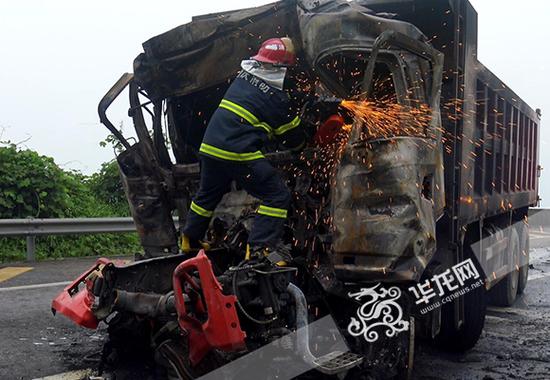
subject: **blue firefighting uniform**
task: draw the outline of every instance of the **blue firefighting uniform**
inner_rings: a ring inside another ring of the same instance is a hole
[[[275,169],[264,157],[262,149],[268,140],[275,137],[281,139],[283,144],[290,149],[299,149],[304,143],[304,132],[299,126],[301,122],[294,105],[286,92],[269,84],[244,69],[237,76],[225,94],[218,108],[214,113],[207,127],[200,149],[201,176],[199,189],[191,203],[183,233],[190,238],[196,240],[203,239],[214,210],[225,193],[229,191],[230,184],[233,180],[250,194],[261,201],[249,238],[250,245],[272,247],[280,240],[291,199],[291,193]]]

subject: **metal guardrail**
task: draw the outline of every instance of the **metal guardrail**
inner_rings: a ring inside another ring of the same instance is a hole
[[[25,236],[27,245],[26,257],[28,261],[35,261],[36,238],[38,236],[76,234],[115,233],[134,232],[137,230],[132,217],[113,217],[111,218],[74,218],[52,219],[36,219],[32,218],[24,219],[0,219],[0,237],[10,237]]]
[[[109,218],[72,218],[50,219],[37,219],[33,218],[21,219],[0,219],[0,237],[13,237],[22,236],[26,237],[26,257],[28,261],[35,261],[36,237],[39,236],[56,235],[79,234],[112,233],[136,232],[136,227],[131,217],[111,217]],[[541,225],[546,226],[545,230],[550,231],[550,209],[544,208],[533,208],[529,210],[529,219],[532,229],[542,230]],[[178,219],[174,217],[174,221],[177,226]]]
[[[136,230],[134,222],[131,217],[111,218],[81,218],[59,219],[36,219],[32,218],[24,219],[0,219],[0,236],[27,236],[31,235],[36,236],[73,234],[92,233],[104,233],[111,232],[115,233],[122,232],[131,232]]]

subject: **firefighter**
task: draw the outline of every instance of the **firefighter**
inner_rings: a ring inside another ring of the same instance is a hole
[[[182,252],[200,247],[214,210],[233,180],[250,194],[261,201],[250,232],[248,249],[255,255],[266,255],[288,257],[281,240],[291,200],[290,191],[276,170],[263,155],[262,149],[269,140],[276,138],[288,149],[299,150],[305,143],[305,136],[298,113],[298,102],[290,98],[288,86],[288,69],[295,65],[296,57],[291,38],[272,38],[264,41],[255,57],[241,62],[241,70],[225,94],[209,123],[199,150],[201,170],[200,188],[191,203],[181,240]]]

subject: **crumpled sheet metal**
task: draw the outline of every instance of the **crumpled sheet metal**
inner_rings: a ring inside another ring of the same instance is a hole
[[[405,22],[376,16],[359,1],[333,0],[285,0],[258,7],[196,17],[189,23],[178,27],[150,39],[143,44],[144,52],[137,57],[134,62],[135,80],[155,99],[191,94],[197,91],[217,85],[233,77],[240,68],[240,60],[252,56],[266,38],[276,36],[288,36],[293,38],[299,55],[312,67],[327,54],[344,48],[362,50],[371,46],[375,38],[383,31],[392,30],[406,34],[412,38],[425,40],[425,36],[415,27]]]
[[[273,36],[295,35],[296,22],[295,7],[291,1],[274,3],[259,7],[195,17],[192,22],[178,27],[150,39],[143,44],[144,52],[134,60],[135,79],[153,98],[158,99],[188,94],[217,85],[233,77],[240,68],[240,62],[251,56],[265,38]]]
[[[161,186],[151,173],[142,157],[146,154],[139,150],[143,147],[139,143],[132,146],[131,150],[126,150],[117,157],[121,179],[129,205],[132,216],[134,220],[141,244],[144,249],[146,258],[178,253],[177,235],[170,211],[166,206],[166,197]]]
[[[143,44],[144,50],[134,61],[135,80],[154,99],[196,94],[201,90],[215,88],[234,76],[242,59],[251,56],[265,39],[274,36],[288,36],[293,38],[302,64],[314,69],[328,55],[346,50],[362,51],[372,48],[372,43],[382,31],[392,30],[422,41],[427,39],[418,29],[410,24],[374,15],[361,1],[329,0],[285,0],[259,7],[197,17],[191,22],[152,38]],[[428,149],[423,140],[400,138],[371,144],[370,167],[354,159],[353,149],[345,154],[338,175],[333,204],[336,233],[334,243],[336,269],[341,275],[348,278],[365,279],[370,272],[369,280],[375,280],[378,276],[385,279],[391,275],[400,279],[414,279],[422,272],[435,247],[435,229],[432,202],[421,197],[420,190],[424,176],[434,175],[436,162],[433,149]],[[354,256],[354,265],[349,265],[347,256]],[[334,92],[335,87],[328,83],[322,83]]]
[[[422,194],[424,180],[433,181],[436,168],[436,143],[432,140],[410,137],[399,137],[391,139],[379,140],[347,147],[337,174],[332,198],[334,235],[334,254],[333,261],[337,277],[344,281],[375,281],[379,280],[394,281],[418,280],[435,251],[435,219],[432,202],[429,195]]]
[[[307,57],[313,66],[325,56],[344,49],[359,51],[371,48],[374,41],[382,32],[390,30],[404,34],[412,38],[424,41],[427,40],[420,30],[410,23],[378,16],[358,1],[333,0],[335,1],[325,1],[322,6],[305,10],[298,6],[298,14],[302,43]]]

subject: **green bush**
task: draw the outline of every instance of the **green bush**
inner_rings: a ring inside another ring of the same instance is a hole
[[[99,172],[89,177],[74,171],[66,171],[58,167],[52,158],[41,155],[29,149],[22,150],[13,144],[5,143],[0,148],[0,218],[11,219],[32,217],[37,218],[111,217],[116,216],[130,216],[115,160],[104,164]],[[108,255],[130,253],[141,251],[138,237],[136,233],[126,234],[103,234],[72,236],[50,236],[37,238],[37,258],[54,258],[71,256]],[[0,262],[25,259],[26,244],[24,238],[0,238]]]
[[[130,216],[128,204],[120,178],[119,170],[117,162],[114,160],[103,164],[99,172],[95,173],[85,181],[88,187],[95,197],[103,202],[107,206],[110,211],[118,216]]]
[[[92,256],[108,256],[130,254],[142,251],[137,233],[122,233],[117,234],[72,235],[56,236],[45,236],[36,238],[36,255],[37,259],[53,259],[69,257]],[[11,237],[7,238],[0,238],[0,262],[20,261],[25,260],[26,253],[26,243],[25,238]]]

